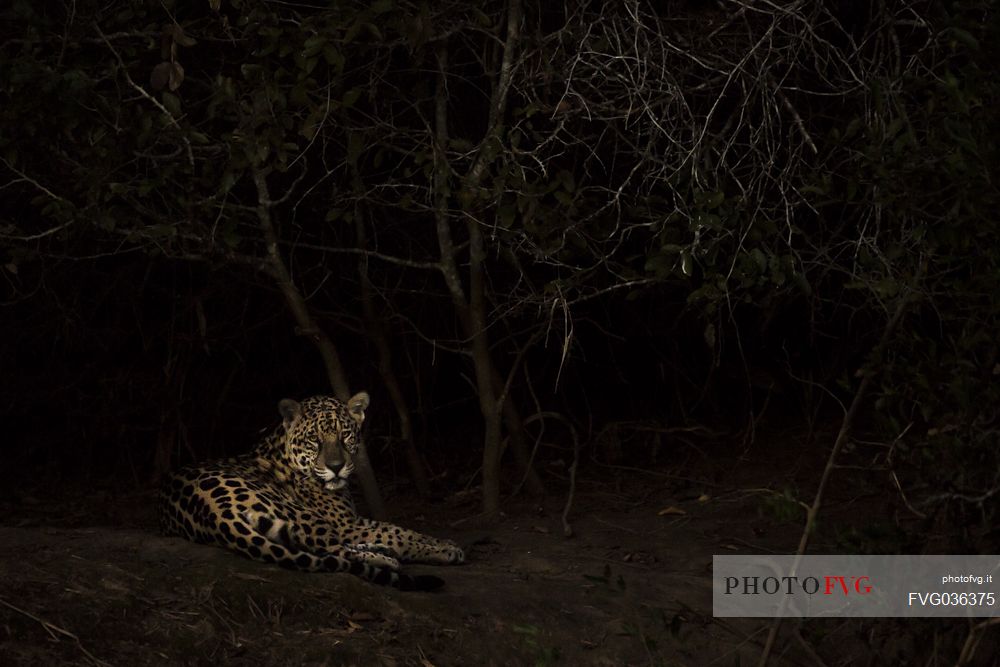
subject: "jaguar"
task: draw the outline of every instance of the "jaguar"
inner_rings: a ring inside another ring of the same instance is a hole
[[[407,590],[432,590],[443,585],[443,580],[433,575],[411,576],[400,571],[401,562],[461,564],[465,554],[457,544],[388,523],[368,519],[357,514],[347,484],[361,440],[360,432],[371,398],[362,391],[344,402],[332,397],[318,396],[299,401],[284,399],[278,405],[281,423],[248,454],[181,468],[169,477],[161,492],[161,529],[165,534],[183,537],[195,542],[223,546],[255,560],[307,572],[348,572],[375,583]]]

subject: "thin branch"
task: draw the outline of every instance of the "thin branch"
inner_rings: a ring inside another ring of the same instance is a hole
[[[17,183],[25,182],[30,184],[50,198],[56,201],[68,203],[64,198],[58,195],[13,165],[4,157],[0,156],[0,161],[10,170],[16,174],[19,178],[11,181],[0,187],[2,189],[9,187]],[[5,234],[0,233],[0,237],[20,241],[32,241],[47,237],[57,233],[70,226],[77,220],[75,216],[62,224],[39,233],[26,236]]]
[[[809,543],[809,538],[813,533],[816,520],[820,510],[827,485],[835,466],[837,457],[847,441],[857,414],[867,397],[868,389],[877,372],[874,367],[865,372],[850,405],[841,422],[841,426],[828,457],[815,494],[807,513],[806,521],[789,575],[794,576]],[[896,329],[910,305],[916,289],[906,289],[899,297],[895,310],[882,332],[881,338],[875,347],[871,358],[878,363],[893,338]],[[758,662],[758,667],[766,667],[772,649],[781,626],[782,618],[778,615],[772,622],[761,656]],[[918,285],[923,274],[922,269],[913,279],[913,285]]]
[[[107,36],[101,30],[98,24],[94,23],[94,28],[117,60],[125,77],[128,84],[141,96],[149,101],[160,110],[160,111],[176,129],[180,132],[180,136],[186,147],[189,165],[193,168],[194,164],[193,150],[190,141],[174,116],[161,102],[151,95],[143,88],[133,81],[129,73],[126,65],[120,54],[111,43]]]
[[[281,240],[279,244],[296,248],[302,248],[337,254],[359,255],[368,258],[376,259],[399,266],[424,270],[441,271],[441,262],[410,260],[361,248],[350,248],[329,246],[325,245]]]
[[[514,58],[519,46],[521,15],[521,7],[520,0],[509,0],[507,22],[506,36],[500,70],[490,109],[487,130],[478,150],[476,158],[467,176],[468,187],[473,188],[478,187],[490,158],[494,156],[494,142],[499,138],[504,122],[508,96],[511,85],[514,68]]]

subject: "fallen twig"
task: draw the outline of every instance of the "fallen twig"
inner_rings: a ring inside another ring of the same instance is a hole
[[[74,641],[83,654],[96,665],[103,667],[110,667],[110,663],[104,661],[91,654],[82,644],[78,636],[67,630],[9,602],[0,597],[0,604],[39,623],[46,632],[55,639],[58,640],[57,635],[61,635]]]

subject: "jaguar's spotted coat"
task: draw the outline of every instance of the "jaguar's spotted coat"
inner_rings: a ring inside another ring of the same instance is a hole
[[[249,455],[182,468],[164,486],[161,519],[162,531],[203,543],[216,543],[258,560],[304,571],[350,572],[377,583],[408,589],[428,590],[439,587],[444,581],[431,575],[411,576],[398,572],[399,562],[463,563],[465,555],[457,545],[390,524],[366,519],[357,515],[346,487],[346,479],[352,469],[351,457],[357,450],[369,396],[362,391],[345,403],[331,397],[314,397],[300,402],[285,400],[278,404],[283,423]]]

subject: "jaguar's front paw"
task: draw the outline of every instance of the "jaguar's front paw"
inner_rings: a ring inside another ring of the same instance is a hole
[[[388,553],[360,548],[360,545],[345,547],[348,557],[354,560],[378,567],[389,569],[395,571],[400,569],[400,565],[399,561]]]
[[[465,562],[465,555],[463,550],[456,545],[453,547],[445,551],[449,564],[461,564]]]

